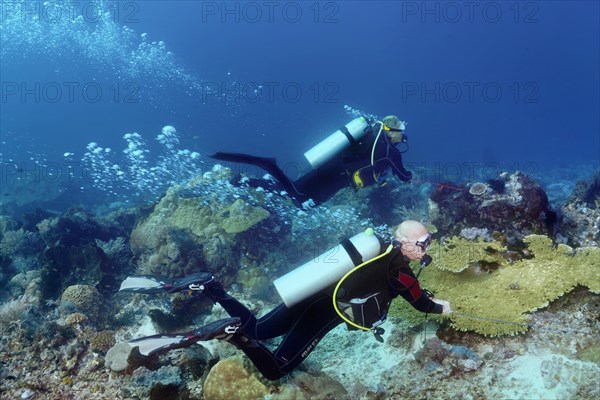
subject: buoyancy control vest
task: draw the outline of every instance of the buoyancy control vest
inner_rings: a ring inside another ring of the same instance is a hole
[[[371,330],[385,321],[389,307],[394,296],[390,291],[389,278],[389,270],[393,248],[390,244],[384,253],[354,268],[342,277],[334,289],[333,298],[333,304],[336,311],[345,322],[352,328],[364,330]]]

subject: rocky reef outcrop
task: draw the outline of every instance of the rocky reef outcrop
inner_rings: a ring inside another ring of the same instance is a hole
[[[486,230],[491,236],[502,236],[502,241],[512,246],[518,246],[523,237],[530,234],[542,234],[554,236],[554,230],[558,220],[557,214],[550,205],[546,193],[537,183],[521,172],[516,172],[512,174],[503,173],[498,178],[485,182],[477,182],[458,187],[454,184],[440,186],[431,194],[429,202],[429,213],[430,221],[442,236],[459,236],[463,230],[476,229]]]

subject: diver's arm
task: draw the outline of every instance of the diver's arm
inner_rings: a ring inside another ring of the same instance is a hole
[[[393,172],[400,180],[404,181],[408,181],[412,178],[412,174],[410,171],[406,170],[403,164],[402,155],[400,151],[394,146],[389,144],[388,154],[388,158]]]
[[[417,310],[424,313],[432,313],[441,314],[443,311],[443,306],[433,301],[428,295],[426,291],[421,289],[418,281],[410,268],[402,268],[399,272],[397,277],[391,278],[392,289],[401,296]]]

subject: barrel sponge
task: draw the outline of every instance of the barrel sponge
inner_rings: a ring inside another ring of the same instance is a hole
[[[265,385],[254,375],[246,369],[240,356],[234,356],[220,361],[210,370],[204,383],[204,396],[206,400],[228,400],[232,399],[247,400],[252,400],[262,398],[270,392],[270,389]]]
[[[102,302],[102,297],[98,290],[94,287],[89,285],[73,285],[66,288],[63,293],[61,299],[64,302],[69,302],[74,305],[77,309],[79,311],[92,321],[97,320],[101,302]]]
[[[594,293],[600,293],[600,248],[590,247],[574,250],[564,244],[553,248],[551,239],[542,235],[525,236],[524,240],[534,257],[530,259],[524,259],[512,264],[505,262],[496,270],[488,273],[479,274],[470,269],[457,273],[434,267],[427,270],[420,277],[421,285],[434,292],[436,298],[449,300],[455,314],[467,314],[492,319],[508,321],[513,323],[499,323],[488,320],[449,315],[451,326],[459,330],[476,332],[489,336],[513,335],[527,331],[527,314],[542,308],[579,285],[584,286]],[[389,314],[399,316],[409,323],[415,323],[424,319],[423,314],[416,311],[405,302],[395,300]]]
[[[466,269],[473,263],[481,262],[501,264],[504,260],[501,253],[507,249],[497,241],[487,242],[480,238],[477,240],[470,240],[460,237],[453,237],[448,239],[441,245],[436,242],[432,243],[432,247],[430,251],[434,258],[434,264],[437,268],[453,272],[460,272]]]

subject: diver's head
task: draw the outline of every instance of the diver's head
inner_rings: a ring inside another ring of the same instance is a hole
[[[403,136],[403,132],[405,128],[405,122],[400,120],[396,115],[390,115],[385,117],[382,121],[384,125],[384,129],[389,137],[393,143],[398,143],[402,142]]]
[[[408,220],[401,223],[396,230],[394,236],[394,241],[401,245],[402,254],[411,260],[421,260],[428,250],[431,239],[431,234],[429,233],[424,225],[417,221],[412,220]]]

